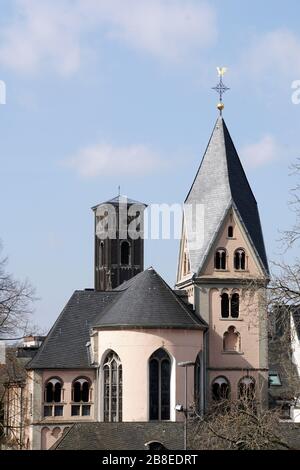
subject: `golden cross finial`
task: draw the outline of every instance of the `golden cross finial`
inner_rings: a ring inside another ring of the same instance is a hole
[[[225,67],[217,67],[217,69],[219,77],[219,82],[216,87],[211,88],[214,89],[219,95],[220,100],[217,106],[220,112],[220,115],[222,115],[222,112],[224,108],[223,99],[223,95],[226,91],[230,90],[223,82],[223,77],[227,70],[227,68]]]

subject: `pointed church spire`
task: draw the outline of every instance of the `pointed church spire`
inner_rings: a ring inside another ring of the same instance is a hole
[[[199,273],[205,262],[216,235],[228,211],[232,207],[236,210],[244,226],[264,272],[268,274],[268,265],[257,204],[234,145],[223,118],[219,115],[203,158],[191,188],[185,201],[185,222],[187,242],[189,246],[189,253],[192,272]],[[195,238],[193,231],[195,227],[202,232],[202,244],[192,242]],[[202,214],[196,211],[196,206],[203,208]]]

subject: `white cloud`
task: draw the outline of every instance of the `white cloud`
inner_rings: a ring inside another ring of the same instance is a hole
[[[101,1],[93,0],[95,12],[99,15],[99,21],[105,21],[109,26],[108,33],[109,37],[117,39],[121,42],[125,42],[131,47],[145,51],[156,57],[169,60],[180,60],[191,51],[211,45],[216,40],[216,16],[213,8],[206,3],[202,2],[175,0],[117,0]]]
[[[63,75],[68,75],[77,71],[88,52],[86,36],[90,32],[98,34],[98,45],[104,35],[108,40],[117,41],[130,47],[150,54],[156,58],[171,61],[181,60],[192,52],[213,44],[216,38],[216,17],[214,9],[206,3],[187,0],[117,0],[14,0],[14,12],[12,17],[0,30],[0,64],[21,72],[36,72],[46,66],[51,68]]]
[[[242,72],[255,78],[260,79],[264,78],[270,80],[270,87],[275,82],[282,79],[282,77],[291,79],[300,77],[300,37],[288,29],[278,29],[258,36],[255,40],[243,54],[243,58],[240,65]]]
[[[278,158],[281,152],[280,147],[273,136],[269,135],[265,135],[259,142],[247,145],[241,149],[240,155],[241,155],[246,165],[250,168],[254,168],[269,164]]]
[[[81,149],[76,155],[65,161],[65,165],[75,170],[81,176],[89,178],[100,176],[107,176],[126,175],[133,176],[147,174],[163,168],[167,165],[158,155],[144,145],[132,145],[125,147],[117,147],[107,144],[98,144]]]

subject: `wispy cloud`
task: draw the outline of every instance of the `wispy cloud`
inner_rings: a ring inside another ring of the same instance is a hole
[[[245,73],[252,78],[261,80],[265,79],[269,80],[270,86],[283,77],[288,79],[300,77],[300,36],[288,29],[278,29],[257,36],[247,49],[243,51],[243,58],[239,65],[241,73]]]
[[[7,21],[0,31],[0,64],[18,71],[34,73],[46,67],[51,68],[62,75],[70,75],[78,70],[89,53],[86,39],[86,35],[92,32],[98,34],[98,47],[101,51],[101,41],[104,37],[108,40],[118,42],[129,47],[149,54],[158,59],[166,61],[179,61],[192,53],[213,44],[217,34],[215,9],[207,3],[190,0],[185,1],[179,0],[95,0],[14,0],[14,13],[11,19]]]
[[[280,146],[272,135],[265,135],[260,141],[247,145],[241,149],[240,155],[245,163],[249,168],[254,168],[262,166],[269,164],[279,158],[281,151]]]
[[[129,175],[133,176],[147,174],[157,171],[167,166],[167,162],[162,159],[159,155],[144,145],[132,145],[124,147],[119,147],[107,144],[98,144],[81,149],[76,155],[66,160],[64,165],[75,170],[81,177],[91,178],[99,176],[104,177],[114,175]]]

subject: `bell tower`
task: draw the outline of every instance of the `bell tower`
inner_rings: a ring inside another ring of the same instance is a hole
[[[227,89],[223,81],[224,68],[218,68],[220,82],[214,89],[219,92],[220,98],[218,105],[219,115],[200,166],[184,203],[183,225],[176,288],[185,290],[196,311],[209,325],[206,341],[206,365],[205,390],[206,404],[226,398],[236,399],[246,396],[254,398],[263,405],[267,405],[268,379],[268,360],[266,290],[270,275],[257,203],[245,173],[236,149],[222,115],[224,108],[222,96]]]
[[[95,216],[95,248],[94,271],[94,286],[96,291],[106,291],[114,289],[140,272],[144,270],[144,211],[147,206],[140,202],[129,199],[125,196],[120,195],[110,200],[102,203],[92,208]]]

